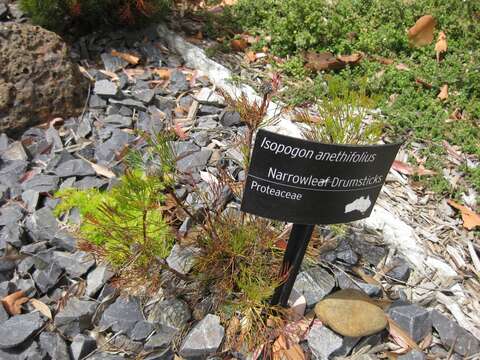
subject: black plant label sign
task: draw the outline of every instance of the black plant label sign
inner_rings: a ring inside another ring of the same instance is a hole
[[[243,196],[242,211],[272,219],[300,224],[327,224],[344,223],[368,217],[371,213],[374,205],[401,144],[369,145],[349,145],[325,144],[282,135],[263,130],[258,130]]]

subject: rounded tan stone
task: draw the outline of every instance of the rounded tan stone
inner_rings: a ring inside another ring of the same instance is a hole
[[[384,312],[381,308],[374,304],[373,300],[360,291],[352,289],[345,289],[337,292],[327,297],[315,305],[315,313],[322,322],[336,332],[344,336],[355,337],[367,336],[378,332],[386,328],[387,324],[387,318]]]

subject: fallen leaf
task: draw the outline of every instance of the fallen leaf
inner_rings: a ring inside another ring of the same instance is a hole
[[[406,64],[400,63],[396,65],[396,69],[398,70],[405,71],[411,70],[410,69]]]
[[[92,168],[94,169],[97,175],[103,176],[107,178],[114,178],[116,177],[115,173],[106,167],[102,165],[93,163],[91,163]]]
[[[434,32],[436,24],[436,21],[434,17],[430,15],[425,15],[418,19],[415,25],[408,30],[408,36],[411,46],[419,47],[424,46],[430,44],[433,40]]]
[[[124,60],[133,65],[137,65],[139,63],[140,59],[139,57],[134,55],[122,52],[119,52],[115,50],[112,50],[111,53],[112,56],[118,57]]]
[[[232,39],[230,43],[232,50],[239,52],[244,51],[248,46],[248,44],[246,40],[242,39]]]
[[[288,344],[287,340],[284,335],[280,335],[277,339],[272,346],[272,360],[306,360],[305,355],[302,349],[299,344]]]
[[[252,63],[256,61],[257,60],[257,56],[255,52],[251,51],[247,51],[245,54],[245,57],[248,63]]]
[[[337,57],[330,52],[323,52],[319,53],[313,52],[304,52],[304,58],[306,62],[306,67],[312,71],[316,71],[339,70],[344,68],[349,65],[355,65],[359,63],[363,56],[362,54],[358,53],[353,54],[349,55],[341,55]]]
[[[81,73],[92,82],[96,81],[95,80],[95,78],[91,76],[89,72],[82,66],[80,66],[78,67]]]
[[[307,68],[313,71],[337,70],[344,68],[344,64],[335,57],[332,53],[328,52],[317,53],[313,52],[308,52],[305,54],[306,66]]]
[[[359,53],[353,53],[355,54],[347,55],[339,55],[337,58],[348,65],[355,65],[359,63],[363,57],[363,55]]]
[[[448,84],[444,84],[440,89],[440,91],[438,95],[437,94],[437,98],[441,100],[442,101],[444,101],[448,99]]]
[[[434,86],[424,80],[419,78],[416,78],[415,81],[416,83],[421,85],[428,89],[430,89]]]
[[[21,305],[29,301],[29,298],[25,296],[24,292],[20,290],[20,291],[15,292],[7,296],[2,299],[2,303],[6,311],[11,315],[17,315],[21,314]]]
[[[344,336],[354,337],[371,335],[381,331],[387,326],[387,321],[386,316],[381,308],[374,303],[364,292],[354,289],[345,289],[336,292],[317,303],[314,310],[319,319],[326,325],[336,332]]]
[[[119,78],[117,74],[113,72],[105,70],[99,70],[99,72],[109,77],[113,80],[115,81],[119,81]]]
[[[171,70],[166,68],[158,68],[153,70],[153,73],[160,77],[162,79],[170,79],[171,74]]]
[[[403,174],[408,175],[417,175],[421,176],[426,175],[434,175],[437,173],[434,171],[425,169],[422,165],[416,168],[404,162],[395,159],[392,165],[392,169],[393,169]]]
[[[174,133],[178,136],[180,140],[184,140],[188,138],[188,136],[179,123],[177,123],[173,128]]]
[[[442,31],[440,31],[438,37],[435,47],[437,62],[440,62],[441,58],[441,55],[446,52],[448,47],[447,42],[446,34]]]
[[[449,120],[454,121],[464,120],[463,119],[463,113],[461,109],[457,108],[449,115],[447,122],[449,122]]]
[[[468,230],[472,230],[477,227],[480,227],[480,215],[476,213],[469,208],[463,205],[461,205],[454,201],[450,199],[446,201],[448,202],[447,203],[454,208],[460,211],[462,218],[463,222],[463,226]]]
[[[280,239],[275,242],[275,247],[276,247],[281,250],[286,250],[287,246],[287,242],[285,240],[281,239]]]
[[[375,56],[374,59],[382,64],[386,65],[390,65],[394,63],[394,60],[389,58],[387,58],[380,56]]]
[[[390,317],[386,316],[388,323],[388,329],[390,334],[397,344],[404,348],[415,349],[421,351],[420,347],[417,344],[409,335],[405,330],[404,330],[393,320]]]
[[[51,320],[52,320],[52,314],[50,308],[45,304],[39,300],[34,298],[33,298],[29,300],[33,307],[37,310],[42,314]]]

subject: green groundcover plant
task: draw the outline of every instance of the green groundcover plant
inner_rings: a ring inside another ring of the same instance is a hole
[[[374,107],[379,108],[384,118],[386,133],[410,141],[421,142],[425,145],[419,155],[426,158],[425,167],[435,171],[438,175],[420,179],[431,189],[444,195],[457,196],[462,187],[453,190],[441,174],[447,153],[443,142],[458,146],[465,153],[480,156],[480,62],[480,2],[472,0],[460,1],[426,0],[411,1],[407,0],[268,0],[264,1],[240,0],[223,15],[237,28],[260,36],[260,40],[255,46],[260,48],[266,45],[275,54],[284,58],[286,62],[282,64],[273,64],[287,77],[288,89],[279,95],[281,99],[291,105],[316,102],[329,96],[328,77],[341,81],[353,90],[359,89],[365,83],[365,94],[375,100]],[[360,52],[365,55],[358,65],[327,73],[315,73],[305,68],[304,55],[306,51],[320,52],[325,51],[346,55]],[[407,31],[422,15],[432,15],[436,20],[435,38],[431,44],[423,47],[410,47]],[[443,31],[447,36],[448,48],[441,61],[437,61],[434,47],[439,31]],[[478,191],[479,173],[475,168],[464,166],[465,180]],[[442,101],[436,97],[443,85],[448,85],[448,98]],[[393,64],[387,65],[378,60],[379,56],[391,60]],[[305,81],[308,76],[314,81]]]

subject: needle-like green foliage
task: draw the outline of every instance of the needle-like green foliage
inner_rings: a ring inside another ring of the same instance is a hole
[[[138,170],[128,171],[109,192],[101,192],[96,189],[81,190],[77,189],[63,189],[55,195],[63,200],[55,210],[57,216],[74,208],[78,208],[83,219],[79,231],[81,237],[101,249],[106,258],[117,268],[129,265],[145,269],[153,259],[167,257],[173,245],[174,239],[162,214],[162,203],[165,199],[163,192],[165,185],[155,176],[148,176]]]
[[[335,78],[330,78],[327,83],[328,87],[327,96],[316,104],[320,115],[314,119],[308,112],[299,112],[297,120],[307,123],[309,127],[304,133],[309,139],[326,143],[347,144],[373,144],[379,141],[382,131],[382,127],[380,122],[376,119],[371,109],[375,102],[365,94],[364,88],[357,90],[352,90],[347,87],[345,83]]]

